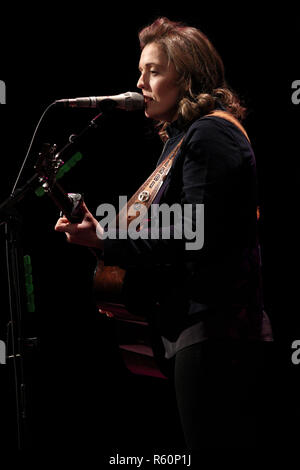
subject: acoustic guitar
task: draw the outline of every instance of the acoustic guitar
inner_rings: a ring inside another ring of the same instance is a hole
[[[153,340],[150,325],[145,316],[130,312],[124,304],[124,282],[127,271],[117,266],[105,266],[95,249],[89,248],[97,260],[93,280],[93,287],[95,303],[100,313],[105,315],[114,321],[119,348],[126,367],[135,374],[162,378],[166,378],[159,366],[153,351]],[[77,193],[66,193],[62,186],[56,181],[56,175],[64,163],[60,158],[55,145],[45,144],[42,152],[39,153],[35,168],[44,191],[71,223],[78,223],[82,221],[83,215],[82,207],[83,201],[82,195]]]

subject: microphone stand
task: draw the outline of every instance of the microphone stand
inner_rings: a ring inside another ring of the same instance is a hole
[[[9,317],[7,328],[7,358],[9,363],[12,363],[15,396],[16,416],[16,426],[17,446],[18,450],[26,449],[27,444],[26,440],[27,436],[26,423],[26,389],[24,377],[24,343],[25,345],[23,317],[26,307],[25,278],[24,267],[24,257],[21,237],[22,229],[22,218],[17,208],[18,203],[23,199],[30,188],[33,188],[38,181],[38,175],[36,174],[21,188],[16,190],[14,194],[5,200],[0,206],[0,225],[4,225],[5,241],[6,265],[8,285]]]
[[[22,187],[18,189],[0,204],[0,225],[4,224],[5,238],[6,263],[8,283],[9,309],[9,344],[7,345],[7,359],[11,360],[13,364],[13,373],[15,392],[17,444],[18,450],[22,450],[26,448],[28,443],[26,416],[26,389],[24,377],[24,353],[26,349],[26,344],[29,344],[31,339],[24,337],[24,323],[26,308],[26,301],[25,282],[23,249],[22,244],[22,218],[17,208],[19,203],[26,195],[29,190],[35,189],[40,180],[39,174],[35,173]],[[107,115],[101,112],[89,122],[89,124],[77,135],[71,135],[67,144],[57,153],[56,158],[64,157],[69,154],[90,129],[94,129],[98,127],[98,121]],[[112,107],[106,111],[111,111]]]

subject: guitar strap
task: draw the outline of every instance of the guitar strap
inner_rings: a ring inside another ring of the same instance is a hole
[[[140,213],[143,210],[147,211],[152,203],[171,168],[175,157],[179,150],[184,140],[184,135],[181,140],[163,161],[153,172],[135,193],[120,211],[116,218],[116,226],[128,227],[129,223],[137,217]],[[236,125],[238,128],[245,136],[250,144],[250,140],[244,128],[236,118],[231,114],[225,111],[216,110],[203,117],[217,116],[227,120]]]
[[[205,115],[205,117],[216,116],[216,117],[220,117],[227,120],[236,125],[243,134],[244,134],[250,144],[250,140],[245,129],[242,125],[233,115],[228,112],[220,110],[216,110],[207,115]]]
[[[183,137],[175,147],[163,161],[152,173],[130,199],[126,205],[121,209],[116,219],[116,225],[118,226],[127,227],[129,223],[137,217],[141,211],[145,211],[148,210],[171,168],[174,159],[185,137]]]

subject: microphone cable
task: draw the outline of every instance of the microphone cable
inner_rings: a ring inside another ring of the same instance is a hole
[[[35,137],[43,119],[46,114],[50,108],[56,104],[55,100],[54,102],[47,106],[47,107],[42,114],[36,126],[31,140],[24,159],[14,184],[11,192],[10,197],[13,197],[18,183],[22,174],[24,168],[29,156]]]

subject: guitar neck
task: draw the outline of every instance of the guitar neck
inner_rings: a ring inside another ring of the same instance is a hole
[[[57,182],[47,194],[51,197],[51,198],[56,205],[61,211],[68,219],[71,223],[77,223],[82,221],[83,215],[81,208],[83,198],[81,194],[67,194],[61,186]]]
[[[83,213],[82,208],[83,196],[78,193],[66,193],[62,187],[56,183],[48,194],[54,202],[61,211],[68,219],[72,223],[80,223],[83,219]],[[92,253],[95,258],[99,259],[99,252],[93,248],[88,247],[89,251]]]

